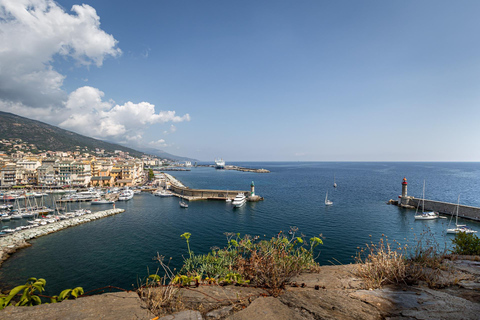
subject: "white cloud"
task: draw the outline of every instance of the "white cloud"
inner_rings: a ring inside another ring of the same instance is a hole
[[[62,87],[66,77],[53,69],[52,62],[61,55],[68,61],[72,61],[78,66],[86,66],[95,65],[100,68],[107,56],[116,57],[122,54],[117,45],[117,40],[111,35],[104,32],[100,27],[100,18],[93,7],[85,4],[72,6],[70,14],[66,12],[52,0],[0,0],[0,110],[6,111],[43,121],[86,135],[118,142],[141,142],[143,130],[150,125],[172,122],[176,123],[190,120],[189,113],[179,117],[175,111],[161,111],[155,114],[155,106],[147,102],[134,103],[128,102],[122,105],[117,105],[111,100],[104,101],[105,93],[98,89],[88,86],[81,87],[68,94]],[[148,57],[149,47],[144,54]],[[170,132],[175,131],[173,124]]]
[[[96,13],[95,9],[85,4],[72,6],[72,14],[68,14],[52,0],[0,0],[0,106],[4,106],[8,101],[19,103],[32,108],[42,108],[47,107],[60,108],[67,95],[61,88],[65,77],[52,68],[52,64],[54,55],[59,55],[71,58],[78,63],[86,66],[94,64],[100,67],[107,56],[117,56],[121,54],[121,50],[116,47],[117,43],[113,36],[106,33],[100,29],[100,18]]]
[[[165,147],[169,147],[169,146],[164,139],[160,139],[156,141],[152,141],[148,144],[154,147],[158,147],[161,148]]]
[[[175,111],[160,111],[157,115],[155,112],[155,106],[147,102],[141,102],[136,104],[132,102],[128,102],[122,105],[114,105],[113,101],[106,102],[102,100],[104,93],[96,88],[85,86],[76,90],[70,94],[65,106],[69,113],[69,117],[60,123],[61,127],[83,134],[93,136],[100,138],[108,138],[118,142],[126,140],[128,142],[141,141],[143,130],[147,126],[152,124],[170,122],[189,121],[191,117],[187,114],[180,117],[175,115]]]

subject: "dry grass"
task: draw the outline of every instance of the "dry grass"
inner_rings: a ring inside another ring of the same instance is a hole
[[[408,245],[402,245],[396,241],[389,243],[388,238],[382,234],[379,244],[368,244],[358,252],[356,258],[357,266],[356,275],[362,278],[367,288],[378,288],[384,285],[391,284],[411,284],[423,281],[431,288],[443,285],[439,281],[442,271],[449,271],[449,269],[443,262],[446,256],[446,249],[441,249],[431,233],[428,231],[421,234],[419,238],[416,238],[416,244],[410,251]]]
[[[405,283],[408,273],[406,259],[404,252],[404,248],[400,247],[393,248],[386,237],[382,236],[379,244],[367,244],[365,248],[360,250],[357,254],[356,260],[357,266],[356,274],[364,280],[365,284],[368,288],[378,288],[386,284],[396,284]],[[399,245],[396,241],[394,245]]]
[[[137,291],[141,299],[145,302],[148,309],[155,315],[159,316],[175,312],[182,309],[182,303],[178,295],[179,288],[171,282],[172,281],[174,274],[164,262],[164,257],[157,253],[157,257],[155,258],[160,264],[164,271],[165,275],[163,278],[157,275],[158,274],[151,275],[145,280],[145,284],[141,286]]]

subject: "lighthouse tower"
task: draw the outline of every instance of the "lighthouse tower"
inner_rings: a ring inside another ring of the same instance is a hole
[[[252,181],[251,186],[251,197],[254,197],[255,195],[255,188],[254,181]]]
[[[406,205],[408,200],[407,197],[407,180],[404,176],[402,183],[402,188],[401,203],[402,205]]]

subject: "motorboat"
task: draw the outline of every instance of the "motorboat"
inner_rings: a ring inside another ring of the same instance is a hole
[[[232,202],[232,203],[234,206],[234,207],[238,208],[246,204],[246,199],[245,194],[241,193],[239,193],[234,199]]]
[[[158,190],[152,193],[156,196],[164,197],[168,197],[173,196],[173,193],[170,192],[164,189],[160,190]]]
[[[188,203],[187,203],[182,199],[179,203],[180,207],[184,208],[188,208]]]
[[[133,198],[134,194],[135,193],[131,190],[127,188],[128,189],[123,190],[120,194],[118,200],[121,201],[127,201]]]
[[[94,205],[113,204],[114,204],[114,201],[109,200],[105,199],[95,199],[91,201],[91,204]]]

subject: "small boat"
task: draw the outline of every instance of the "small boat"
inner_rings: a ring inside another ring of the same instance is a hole
[[[228,195],[228,191],[227,189],[227,194],[226,201],[227,203],[231,203],[232,201],[231,197],[230,199]]]
[[[118,200],[121,201],[127,201],[133,198],[134,194],[134,192],[127,187],[127,189],[123,190],[120,194]]]
[[[170,192],[164,189],[162,190],[158,190],[152,193],[156,196],[164,197],[168,197],[173,196],[173,193]]]
[[[477,233],[477,231],[471,229],[465,225],[459,225],[458,222],[459,203],[459,197],[458,195],[457,206],[456,219],[455,228],[447,228],[447,233],[450,234],[455,234],[463,232],[469,234],[473,233]]]
[[[114,201],[109,200],[105,199],[95,199],[91,201],[91,205],[97,205],[110,204],[114,204]]]
[[[439,218],[439,214],[440,213],[431,211],[432,212],[424,212],[424,208],[425,192],[425,180],[424,183],[423,187],[422,206],[422,213],[419,214],[418,212],[418,208],[419,206],[417,204],[417,211],[414,217],[416,221],[417,220],[430,220],[437,219]]]
[[[188,208],[188,204],[182,199],[179,203],[180,207],[184,208]]]
[[[237,208],[242,207],[246,202],[246,198],[244,194],[239,192],[232,202],[233,206]]]
[[[325,201],[325,205],[333,205],[333,202],[329,200],[328,199],[328,192],[327,190]]]

